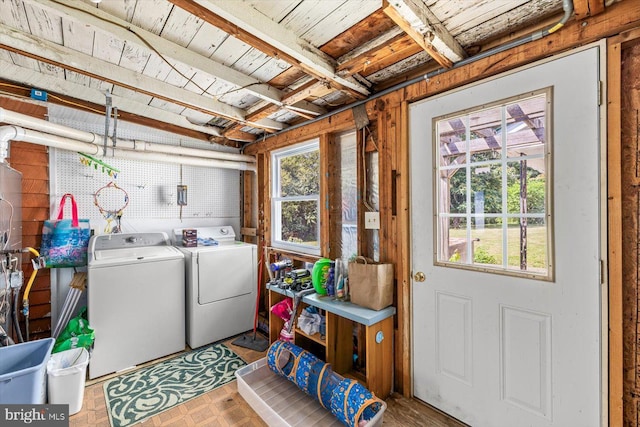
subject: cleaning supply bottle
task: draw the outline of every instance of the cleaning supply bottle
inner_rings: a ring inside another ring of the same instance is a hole
[[[335,294],[335,285],[334,281],[335,271],[335,263],[331,261],[328,271],[327,275],[328,274],[325,286],[327,291],[327,295],[333,297]]]

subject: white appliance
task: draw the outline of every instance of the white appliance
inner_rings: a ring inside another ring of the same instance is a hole
[[[257,260],[256,256],[257,250],[256,245],[235,241],[235,232],[231,226],[196,228],[199,246],[195,247],[176,246],[185,254],[186,276],[186,330],[187,342],[192,349],[253,329],[253,323],[257,284],[256,279]],[[182,229],[174,230],[177,245],[182,245]],[[218,243],[214,246],[199,245],[212,239]]]
[[[88,278],[87,296],[89,325],[95,330],[95,342],[89,365],[89,375],[91,379],[114,372],[120,371],[151,360],[184,350],[185,346],[185,315],[184,254],[171,245],[166,232],[151,233],[129,233],[93,236],[89,243]]]

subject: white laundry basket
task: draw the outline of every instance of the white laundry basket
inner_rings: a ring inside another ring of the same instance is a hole
[[[89,354],[85,348],[76,348],[52,354],[47,364],[48,386],[48,402],[51,404],[69,404],[69,415],[73,415],[81,410],[83,402],[85,382],[86,378],[86,370],[89,360]]]

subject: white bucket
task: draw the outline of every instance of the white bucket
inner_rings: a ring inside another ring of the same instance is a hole
[[[47,364],[48,384],[47,388],[48,392],[48,402],[51,404],[69,404],[69,415],[73,415],[81,410],[84,396],[84,391],[86,376],[86,370],[89,360],[89,354],[85,348],[76,348],[52,354]]]

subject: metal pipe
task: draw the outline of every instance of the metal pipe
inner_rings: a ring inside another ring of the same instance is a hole
[[[262,139],[247,143],[242,148],[242,150],[265,139],[318,122],[332,116],[343,112],[394,92],[414,84],[431,78],[450,70],[455,69],[474,62],[519,46],[532,41],[540,39],[560,29],[566,23],[573,13],[573,4],[572,0],[563,0],[563,6],[564,16],[556,23],[551,25],[545,29],[533,33],[523,37],[485,51],[457,62],[450,68],[446,68],[442,67],[438,69],[390,87],[374,94],[365,99],[357,101],[334,110],[307,121],[296,124],[275,133],[267,135]]]

